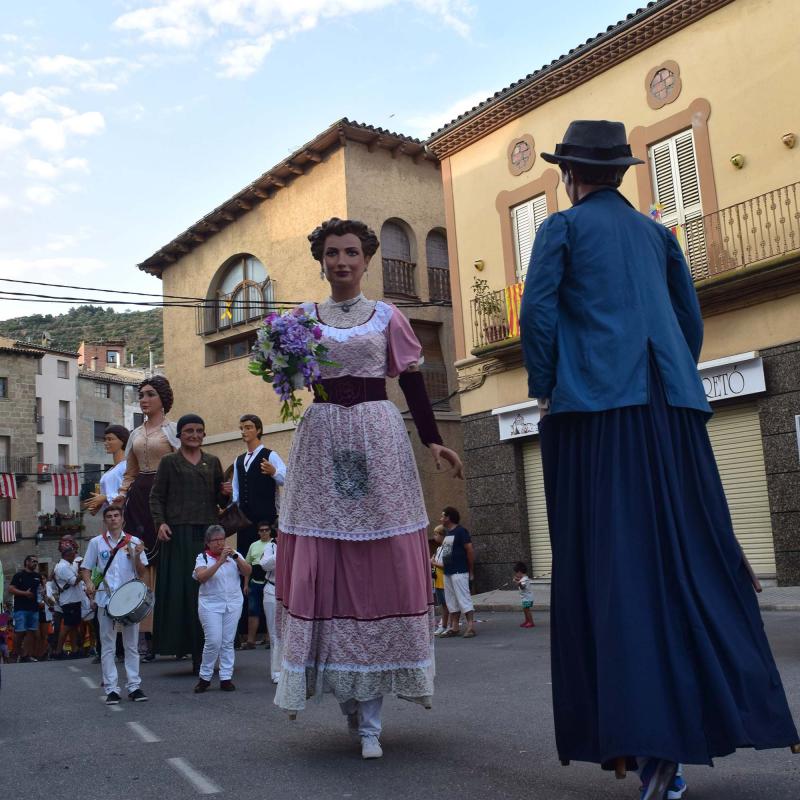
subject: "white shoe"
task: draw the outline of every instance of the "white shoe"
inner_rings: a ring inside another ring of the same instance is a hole
[[[361,738],[362,750],[362,759],[374,759],[381,758],[383,754],[378,738],[375,736],[368,735]]]
[[[439,636],[447,629],[442,626],[438,626],[434,632],[434,636],[438,637]]]
[[[272,683],[274,684],[278,684],[280,677],[280,673],[273,673],[271,677]]]

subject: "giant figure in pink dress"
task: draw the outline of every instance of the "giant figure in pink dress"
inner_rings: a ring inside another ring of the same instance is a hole
[[[280,513],[276,594],[282,669],[274,703],[294,716],[310,697],[329,691],[339,702],[352,734],[360,736],[363,758],[380,758],[381,705],[383,696],[392,693],[430,708],[433,691],[433,614],[425,506],[409,438],[399,410],[386,397],[386,378],[398,378],[422,442],[428,446],[438,468],[445,461],[461,479],[462,467],[458,455],[442,445],[420,371],[421,347],[405,317],[392,304],[369,300],[360,292],[360,282],[379,240],[364,223],[333,218],[310,234],[311,252],[331,286],[331,297],[321,304],[306,303],[303,308],[318,319],[334,367],[323,367],[323,382],[329,401],[316,400],[306,411],[294,436]]]

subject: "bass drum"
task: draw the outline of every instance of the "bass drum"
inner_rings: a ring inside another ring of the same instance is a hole
[[[117,622],[124,624],[136,624],[140,622],[152,612],[154,605],[154,594],[141,580],[132,579],[115,590],[109,600],[106,610],[108,615]]]

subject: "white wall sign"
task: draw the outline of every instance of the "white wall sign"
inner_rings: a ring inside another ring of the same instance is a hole
[[[500,440],[508,440],[526,437],[538,434],[538,425],[540,417],[537,401],[526,402],[493,410],[492,414],[498,417]]]
[[[699,364],[698,367],[707,399],[711,403],[722,400],[740,397],[766,391],[763,364],[763,360],[754,353],[744,353],[738,355]]]

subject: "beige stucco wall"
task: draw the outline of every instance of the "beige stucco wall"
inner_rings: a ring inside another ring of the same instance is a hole
[[[708,126],[718,204],[721,208],[800,180],[800,145],[790,150],[780,140],[790,130],[800,135],[797,112],[800,101],[800,89],[794,77],[800,72],[800,49],[797,45],[796,6],[791,0],[749,0],[734,2],[558,98],[512,122],[450,158],[461,292],[466,316],[454,323],[463,327],[467,353],[472,345],[469,316],[470,287],[476,274],[473,264],[478,258],[486,263],[482,274],[496,290],[506,285],[499,216],[495,203],[498,193],[515,190],[541,177],[551,166],[538,156],[532,169],[515,178],[507,167],[507,147],[520,134],[533,135],[537,153],[551,151],[573,118],[601,118],[622,120],[629,131],[638,126],[649,126],[687,109],[694,99],[705,98],[712,105]],[[739,312],[725,320],[708,319],[705,358],[748,350],[798,338],[791,313],[785,312],[786,303],[757,307],[746,314],[750,324],[761,314],[772,318],[757,323],[759,345],[739,346],[748,333],[738,327]],[[462,395],[463,414],[526,400],[524,374],[518,370],[487,379],[483,388]],[[678,100],[655,111],[648,106],[644,86],[646,73],[669,58],[679,64],[683,87]],[[622,191],[638,208],[640,201],[632,169],[622,185]],[[735,152],[745,155],[745,167],[738,171],[728,161]],[[558,209],[570,207],[562,186],[558,189]]]

